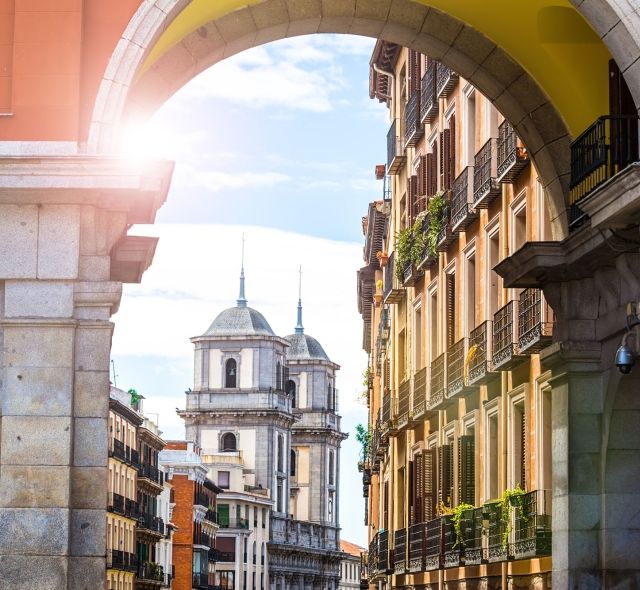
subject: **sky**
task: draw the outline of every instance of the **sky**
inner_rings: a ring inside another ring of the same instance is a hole
[[[367,409],[359,400],[367,359],[362,347],[362,322],[357,310],[356,270],[362,266],[362,218],[370,201],[381,198],[383,187],[374,174],[375,165],[386,161],[387,108],[368,98],[368,63],[375,40],[352,36],[316,35],[279,41],[243,52],[210,68],[181,89],[146,124],[128,132],[122,148],[133,157],[164,157],[177,162],[169,195],[153,226],[134,226],[128,234],[160,236],[152,266],[145,272],[141,285],[125,285],[121,306],[115,317],[112,378],[123,390],[132,387],[145,396],[144,411],[158,421],[166,439],[184,438],[184,427],[175,410],[185,406],[185,391],[193,385],[193,347],[189,338],[203,333],[221,310],[234,305],[238,294],[242,238],[245,234],[246,293],[249,305],[262,313],[279,336],[294,332],[298,291],[298,269],[301,264],[304,331],[318,339],[331,359],[341,365],[337,380],[342,429],[350,434],[342,446],[340,507],[342,538],[364,545],[366,541],[361,477],[356,468],[358,445],[353,438],[355,425],[367,421]]]

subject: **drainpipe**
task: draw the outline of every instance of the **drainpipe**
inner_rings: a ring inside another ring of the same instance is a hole
[[[382,69],[377,64],[373,63],[372,66],[375,72],[380,74],[385,75],[390,78],[391,82],[391,92],[387,95],[380,95],[388,101],[392,100],[393,94],[393,89],[395,81],[395,75],[393,72]]]

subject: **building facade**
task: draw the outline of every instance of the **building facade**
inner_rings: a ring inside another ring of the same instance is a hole
[[[176,530],[173,536],[173,556],[172,589],[177,590],[207,589],[215,584],[216,569],[215,540],[218,527],[218,515],[216,510],[218,487],[207,478],[207,470],[203,465],[199,448],[191,441],[168,441],[166,448],[160,455],[159,460],[172,486],[172,517]]]
[[[345,437],[339,430],[335,373],[338,368],[314,339],[303,334],[300,305],[296,334],[285,338],[276,335],[262,315],[248,306],[244,293],[244,273],[242,269],[238,304],[220,313],[203,335],[193,338],[195,375],[193,390],[188,391],[186,409],[179,414],[185,419],[187,436],[201,446],[211,476],[224,491],[219,502],[227,507],[220,518],[224,531],[216,547],[229,561],[218,582],[238,590],[287,590],[294,587],[334,590],[338,584],[340,558],[337,496],[340,441]],[[233,552],[235,568],[229,563]]]
[[[494,267],[528,242],[550,239],[548,216],[543,205],[544,195],[528,153],[510,125],[481,93],[450,69],[422,54],[379,40],[371,57],[370,96],[388,104],[391,123],[386,164],[376,171],[386,187],[382,199],[371,204],[363,221],[365,265],[359,272],[359,308],[363,318],[363,346],[369,354],[370,439],[364,445],[363,481],[369,528],[368,582],[394,588],[547,588],[551,579],[551,416],[550,373],[541,369],[538,352],[550,343],[554,317],[539,288],[506,288]]]
[[[366,549],[357,545],[341,539],[341,549],[344,555],[341,565],[341,577],[339,586],[339,590],[361,590],[362,570],[361,565],[362,555],[366,553]]]

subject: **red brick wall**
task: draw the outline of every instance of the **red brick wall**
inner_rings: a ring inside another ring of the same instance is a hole
[[[174,533],[173,542],[173,562],[175,566],[176,576],[172,586],[174,590],[192,590],[192,567],[193,521],[193,503],[195,482],[182,475],[174,475],[172,481],[175,506],[173,512],[173,521],[178,530]]]

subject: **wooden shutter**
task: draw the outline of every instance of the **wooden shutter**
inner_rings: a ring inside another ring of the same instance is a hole
[[[444,132],[440,132],[439,135],[440,150],[439,167],[438,173],[440,174],[440,185],[443,190],[445,187],[444,171],[445,169],[445,152],[446,152],[444,144]]]
[[[458,502],[475,505],[475,440],[474,435],[463,435],[458,440]]]
[[[389,529],[389,487],[388,482],[384,482],[384,492],[383,515],[383,520],[382,525],[385,531]]]
[[[436,474],[436,449],[429,449],[422,452],[422,522],[426,522],[435,518],[436,514],[437,495]]]
[[[422,190],[419,195],[423,196],[427,194],[428,168],[427,170],[428,165],[427,160],[427,155],[421,155],[420,158],[421,182]]]
[[[389,388],[390,386],[390,361],[388,357],[386,357],[384,363],[384,372],[383,376],[384,380],[384,384],[385,388]]]
[[[432,192],[433,180],[432,178],[433,174],[433,160],[434,156],[433,153],[428,153],[426,156],[426,165],[425,180],[426,196],[431,197],[434,193]]]
[[[409,460],[409,466],[408,475],[409,479],[408,483],[409,493],[409,526],[415,524],[415,520],[416,514],[415,515],[416,493],[415,462],[414,460]]]
[[[452,180],[451,176],[450,153],[450,147],[451,143],[450,138],[450,129],[445,129],[442,134],[442,174],[443,181],[442,188],[446,190],[450,189]]]
[[[431,179],[432,185],[430,194],[432,195],[438,192],[438,143],[434,141],[433,148],[433,154],[431,175]]]
[[[453,459],[452,455],[453,451],[452,444],[438,446],[438,501],[450,507],[453,507]]]
[[[526,489],[526,438],[526,416],[523,404],[523,410],[520,416],[521,450],[521,454],[520,459],[521,463],[520,468],[521,477],[520,486],[524,489]]]
[[[412,225],[416,217],[419,212],[418,197],[418,175],[412,175],[409,180],[409,190],[411,205],[411,219],[410,224]]]
[[[455,330],[456,308],[455,279],[455,274],[451,273],[446,275],[446,320],[447,348],[451,347],[455,342]]]
[[[455,114],[452,114],[449,120],[450,142],[450,157],[449,155],[450,163],[450,173],[451,183],[456,177],[456,139],[455,118]]]
[[[415,523],[423,522],[424,516],[424,456],[422,454],[416,456],[414,461],[415,477],[414,481],[415,483],[415,502],[414,506],[415,510]]]
[[[408,70],[407,68],[409,79],[409,93],[410,95],[419,90],[420,78],[420,53],[413,50],[409,50],[408,61]]]

